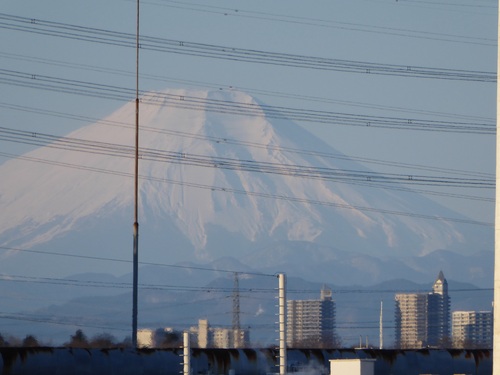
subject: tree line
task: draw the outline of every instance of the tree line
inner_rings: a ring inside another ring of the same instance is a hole
[[[69,340],[62,345],[63,347],[80,348],[123,348],[132,346],[132,341],[130,338],[126,338],[122,341],[117,340],[114,336],[108,333],[104,333],[98,334],[88,339],[87,335],[79,328],[73,335],[71,335]],[[51,346],[38,340],[34,335],[28,334],[23,339],[14,336],[4,337],[0,332],[0,347],[38,347]]]

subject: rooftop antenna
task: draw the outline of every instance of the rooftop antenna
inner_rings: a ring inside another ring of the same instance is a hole
[[[132,327],[132,344],[134,348],[137,348],[137,335],[138,301],[138,247],[139,243],[138,239],[139,235],[138,210],[138,170],[139,148],[139,0],[137,0],[136,39],[136,88],[135,111],[135,156],[134,179],[134,213],[133,236],[133,296]]]

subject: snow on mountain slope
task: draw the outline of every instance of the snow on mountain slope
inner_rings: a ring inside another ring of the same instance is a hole
[[[161,93],[151,93],[143,97],[140,112],[140,208],[141,240],[148,248],[151,259],[187,260],[192,258],[211,259],[226,255],[235,256],[277,241],[303,241],[371,255],[419,255],[443,248],[463,253],[487,249],[492,243],[492,229],[446,221],[412,217],[412,213],[440,217],[458,217],[453,213],[420,195],[312,178],[295,177],[286,173],[293,165],[361,171],[367,169],[349,159],[328,157],[321,153],[338,154],[335,150],[291,121],[266,117],[265,108],[260,108],[261,116],[244,116],[204,110],[203,99],[248,103],[259,109],[259,102],[242,92],[168,90]],[[0,245],[27,248],[58,243],[76,253],[87,247],[105,247],[114,256],[113,243],[124,242],[117,234],[128,220],[122,237],[130,238],[133,207],[133,153],[118,157],[114,144],[134,146],[134,103],[129,103],[102,121],[82,128],[68,135],[69,138],[109,143],[108,152],[90,150],[90,152],[43,147],[1,165],[0,204]],[[177,98],[180,107],[185,97],[201,98],[197,110],[174,107],[165,103],[165,96]],[[235,163],[258,170],[253,172],[227,166]],[[289,149],[312,150],[319,152],[299,153]],[[273,173],[261,172],[268,166],[275,168]],[[394,215],[389,212],[405,213],[409,215]]]

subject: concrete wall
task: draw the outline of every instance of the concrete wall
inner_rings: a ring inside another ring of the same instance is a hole
[[[90,349],[47,348],[0,348],[0,375],[30,375],[34,374],[61,375],[71,374],[76,375],[114,375],[137,375],[146,374],[177,375],[182,372],[182,349],[169,350],[153,349],[112,349],[108,350]],[[408,375],[431,374],[450,375],[457,374],[492,375],[492,352],[488,350],[352,350],[299,350],[288,350],[287,359],[288,371],[315,374],[329,374],[329,360],[341,358],[358,358],[375,359],[374,375]],[[239,374],[267,374],[278,371],[278,350],[268,349],[242,349],[238,350],[212,349],[193,349],[191,365],[193,374],[226,375],[230,373]]]

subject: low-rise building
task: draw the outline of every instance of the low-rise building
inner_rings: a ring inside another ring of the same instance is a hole
[[[179,346],[181,342],[182,338],[182,334],[174,329],[169,327],[153,329],[146,328],[144,329],[139,329],[137,332],[137,343],[138,347],[147,348],[175,347]]]
[[[197,336],[197,346],[200,348],[245,348],[249,346],[250,337],[248,329],[237,329],[218,327],[211,327],[207,319],[200,319],[197,326],[191,327],[190,332]]]
[[[452,334],[453,346],[456,348],[492,348],[493,340],[493,313],[490,311],[454,311],[452,314]]]

